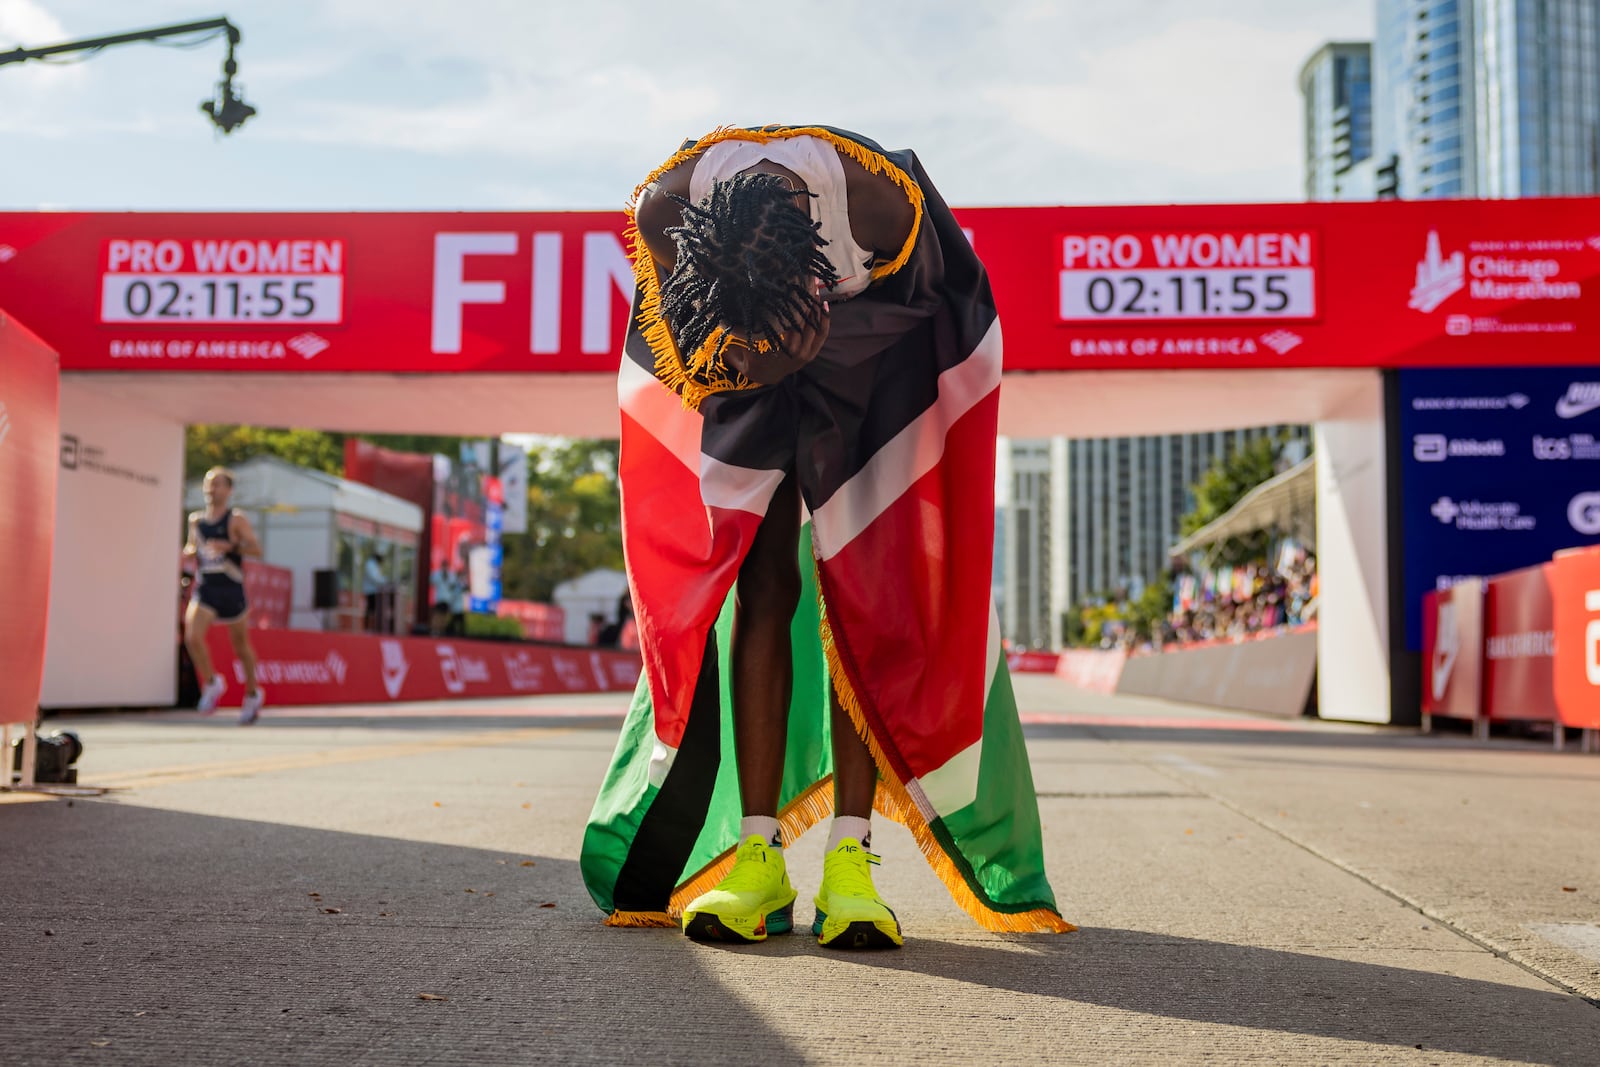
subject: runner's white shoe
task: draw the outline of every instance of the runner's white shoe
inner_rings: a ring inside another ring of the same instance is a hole
[[[245,696],[242,703],[239,724],[245,726],[253,724],[257,719],[264,704],[264,694],[259,685],[254,692]]]
[[[199,713],[203,715],[210,715],[215,711],[221,698],[225,693],[227,686],[226,680],[221,674],[215,674],[205,686],[199,699],[198,706]]]

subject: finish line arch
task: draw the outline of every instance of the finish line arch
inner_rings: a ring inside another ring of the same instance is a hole
[[[1016,437],[1136,435],[1303,421],[1317,426],[1319,538],[1323,583],[1319,653],[1341,670],[1322,674],[1319,705],[1326,718],[1403,723],[1415,715],[1415,655],[1398,629],[1399,501],[1395,372],[1411,368],[1592,367],[1600,334],[1600,199],[1010,208],[956,211],[991,274],[1007,345],[1000,432]],[[0,213],[0,306],[61,354],[63,432],[76,450],[123,451],[127,462],[102,464],[134,475],[77,492],[64,478],[55,559],[86,559],[72,539],[95,527],[96,502],[153,478],[177,540],[184,423],[231,422],[371,432],[617,436],[614,373],[632,290],[620,212],[432,213]],[[161,640],[177,625],[163,577],[97,625]],[[84,594],[56,584],[49,643],[56,650],[94,633]],[[125,704],[171,702],[165,669],[136,669]],[[69,669],[47,654],[47,706],[52,672]]]

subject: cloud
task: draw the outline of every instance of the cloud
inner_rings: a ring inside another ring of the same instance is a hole
[[[1209,18],[1175,23],[1148,37],[1093,53],[1064,84],[1018,80],[990,85],[982,97],[1003,116],[1038,138],[1106,160],[1174,167],[1208,176],[1255,168],[1296,164],[1300,157],[1300,98],[1294,73],[1320,40],[1315,32],[1266,29]]]

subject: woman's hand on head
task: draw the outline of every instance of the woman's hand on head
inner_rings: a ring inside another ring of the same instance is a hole
[[[763,385],[775,384],[802,369],[817,357],[826,342],[830,324],[828,304],[818,297],[815,316],[799,329],[790,328],[769,351],[762,353],[736,343],[725,348],[724,357],[730,366],[752,382]]]

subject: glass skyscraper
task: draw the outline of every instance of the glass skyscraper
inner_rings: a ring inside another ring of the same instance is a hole
[[[1396,161],[1400,197],[1588,195],[1600,193],[1600,0],[1377,0],[1376,39],[1372,49],[1374,158]]]
[[[1371,45],[1363,43],[1329,43],[1312,56],[1301,70],[1300,81],[1305,111],[1305,193],[1309,200],[1365,199],[1371,197],[1371,177],[1361,165],[1373,155]]]
[[[1474,0],[1476,36],[1474,49],[1477,162],[1476,173],[1477,195],[1491,197],[1590,195],[1600,192],[1600,0]]]

